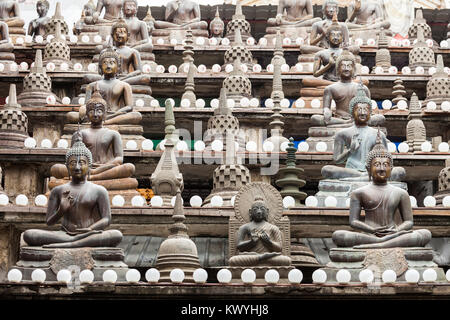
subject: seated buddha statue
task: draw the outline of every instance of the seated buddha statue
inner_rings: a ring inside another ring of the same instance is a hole
[[[191,29],[194,36],[208,36],[208,30],[207,32],[208,25],[206,21],[201,21],[200,9],[199,4],[191,0],[172,0],[167,3],[165,10],[165,21],[155,20],[154,25],[155,29],[153,32],[153,36],[169,36],[172,30],[186,30]]]
[[[104,40],[110,33],[111,27],[121,16],[123,4],[123,0],[98,0],[96,7],[93,0],[89,0],[83,7],[80,20],[75,23],[74,30],[74,34],[81,35],[88,35],[90,36],[101,35]],[[104,8],[106,10],[102,18],[101,15]]]
[[[122,241],[122,233],[117,230],[104,230],[111,224],[111,212],[108,193],[105,187],[86,181],[93,164],[93,158],[90,151],[79,138],[67,152],[65,167],[69,176],[71,177],[71,181],[56,187],[50,193],[46,217],[46,225],[53,225],[62,219],[61,230],[53,231],[34,229],[26,230],[23,234],[23,239],[28,246],[42,246],[46,248],[69,248],[92,247],[115,247]]]
[[[345,164],[345,167],[340,167],[333,165],[327,165],[322,168],[322,176],[328,179],[338,179],[353,178],[367,180],[367,174],[365,164],[365,160],[367,156],[377,143],[382,144],[387,147],[387,142],[386,137],[378,128],[378,131],[368,125],[371,115],[371,102],[370,98],[366,96],[366,88],[361,85],[356,96],[349,102],[349,111],[352,116],[354,122],[352,126],[338,131],[334,137],[334,144],[333,159],[336,164]],[[392,169],[391,181],[401,181],[405,175],[405,170],[400,167]]]
[[[322,7],[323,19],[319,21],[314,22],[311,29],[310,38],[309,44],[305,43],[300,46],[300,51],[302,55],[314,54],[322,50],[330,47],[330,43],[328,38],[326,36],[327,31],[332,24],[337,24],[341,29],[342,36],[343,40],[342,39],[341,45],[348,45],[349,41],[349,37],[348,30],[345,24],[337,21],[338,8],[338,2],[335,0],[325,0]],[[334,19],[337,22],[333,22]],[[299,59],[300,62],[300,56]]]
[[[10,35],[25,35],[24,24],[24,20],[20,18],[20,11],[18,2],[13,0],[0,0],[0,21],[5,22],[8,26]]]
[[[229,259],[230,266],[289,266],[291,263],[291,258],[282,254],[282,233],[278,227],[268,222],[269,210],[262,197],[256,196],[249,211],[250,222],[244,224],[238,229],[236,249],[238,250],[238,254]]]
[[[134,165],[130,163],[123,163],[123,151],[121,135],[116,131],[103,126],[108,115],[108,104],[102,97],[99,90],[95,90],[86,105],[86,114],[90,123],[89,127],[76,132],[72,135],[72,141],[77,141],[79,135],[83,142],[91,152],[93,160],[92,167],[89,174],[88,180],[93,181],[104,186],[108,190],[114,190],[135,189],[137,186],[137,180],[131,177],[134,173],[135,169]],[[68,177],[69,172],[65,166],[56,163],[51,169],[51,175],[59,180]],[[116,118],[122,116],[126,117],[129,112],[119,110],[114,113],[118,114]],[[49,185],[50,188],[60,184],[60,180],[53,183],[51,179]]]
[[[49,4],[48,0],[38,0],[36,4],[36,11],[38,15],[38,18],[31,20],[29,24],[27,34],[34,37],[38,35],[44,36],[46,34],[45,30],[45,26],[51,18],[47,16],[50,4]]]
[[[372,0],[364,0],[364,3],[360,0],[355,0],[347,7],[347,16],[346,25],[350,32],[354,37],[358,37],[366,39],[371,38],[376,39],[382,28],[389,31],[390,23],[385,17],[384,11],[379,2]],[[390,31],[388,35],[393,35]]]
[[[284,37],[290,37],[294,40],[298,37],[306,38],[307,36],[306,29],[301,30],[301,28],[310,27],[316,22],[320,20],[320,18],[313,18],[313,9],[311,0],[280,0],[278,3],[276,18],[269,18],[267,21],[268,26],[266,30],[266,34],[276,34],[278,27]],[[287,29],[295,29],[298,31],[291,34]]]
[[[15,62],[14,45],[11,43],[9,35],[9,30],[8,26],[5,22],[1,21],[0,22],[0,63],[7,64],[14,64]]]
[[[98,90],[102,96],[106,101],[105,107],[107,106],[104,125],[122,124],[139,124],[142,119],[142,115],[138,112],[132,111],[134,106],[132,89],[129,83],[118,79],[117,76],[120,66],[121,60],[119,54],[112,48],[107,48],[100,53],[99,64],[99,71],[102,78],[89,84],[86,88],[86,100],[90,99],[94,90]],[[66,119],[68,123],[77,123],[83,120],[87,112],[87,105],[80,107],[79,112],[68,112]]]
[[[124,0],[123,6],[122,11],[123,9],[124,18],[129,30],[129,35],[127,43],[131,48],[135,49],[140,52],[141,59],[147,61],[154,61],[153,46],[150,42],[148,26],[146,22],[142,21],[137,18],[137,13],[138,5],[137,0]]]
[[[218,39],[219,41],[223,38],[224,34],[225,25],[223,20],[220,18],[219,11],[218,7],[217,6],[215,16],[213,20],[211,20],[209,27],[210,37]]]
[[[312,115],[311,120],[312,124],[318,126],[343,125],[349,125],[353,122],[351,113],[349,111],[349,102],[355,96],[360,85],[353,81],[356,65],[355,57],[349,52],[344,50],[336,60],[336,72],[340,80],[325,87],[323,95],[323,115]],[[372,117],[369,125],[383,125],[385,120],[384,115],[378,114]],[[363,87],[370,105],[370,92],[366,86],[361,86]],[[333,99],[337,107],[333,116],[331,108]]]
[[[423,247],[430,241],[432,236],[430,231],[426,229],[413,230],[413,215],[409,196],[407,191],[388,183],[393,169],[393,161],[392,156],[386,149],[380,141],[368,154],[365,163],[366,169],[372,182],[367,185],[352,191],[350,199],[350,211],[349,222],[354,231],[339,230],[334,232],[332,236],[334,242],[337,246],[358,249],[400,248],[405,247]],[[365,217],[360,216],[363,208],[365,212]],[[397,217],[401,217],[398,222]]]

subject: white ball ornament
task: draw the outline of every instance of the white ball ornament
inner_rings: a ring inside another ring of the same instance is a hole
[[[145,274],[145,279],[146,277],[147,282],[152,283],[156,283],[159,281],[160,277],[160,272],[155,268],[151,268],[147,270]]]
[[[194,143],[194,150],[197,151],[201,152],[204,151],[205,147],[205,143],[203,141],[199,140]]]
[[[295,105],[296,108],[304,108],[305,106],[305,101],[301,98],[300,98],[296,100]]]
[[[285,197],[284,197],[282,201],[283,201],[283,206],[286,210],[287,209],[291,208],[295,206],[295,199],[291,196],[287,196]]]
[[[433,101],[429,101],[426,106],[426,108],[428,111],[432,111],[437,109],[437,106],[435,102]]]
[[[303,278],[303,273],[298,269],[292,269],[288,274],[288,281],[292,284],[299,284],[302,282]]]
[[[131,200],[131,202],[132,206],[137,207],[141,207],[145,205],[145,200],[142,196],[138,195],[134,196]]]
[[[435,207],[436,205],[436,199],[432,196],[426,196],[423,201],[425,207]]]
[[[153,107],[160,107],[159,101],[155,99],[153,99],[152,101],[151,99],[150,106]]]
[[[445,111],[446,112],[450,111],[450,101],[445,101],[441,103],[441,110]]]
[[[349,271],[345,269],[340,269],[336,274],[336,281],[341,284],[346,284],[350,282],[351,280],[351,275]]]
[[[243,107],[248,107],[250,104],[250,100],[246,97],[242,97],[244,98],[241,98],[240,102],[240,106]]]
[[[201,37],[197,37],[196,40],[196,45],[202,46],[205,45],[205,38]]]
[[[182,106],[180,107],[186,108],[190,107],[191,104],[189,100],[187,99],[182,99],[180,105]]]
[[[42,194],[41,194],[37,196],[36,196],[34,201],[36,206],[44,207],[47,206],[48,200],[46,196]]]
[[[44,41],[43,36],[39,35],[35,37],[35,42],[39,44],[43,42]]]
[[[81,284],[89,284],[93,282],[94,280],[94,274],[91,270],[87,269],[86,269],[82,271],[81,271],[79,275],[79,279]]]
[[[314,196],[309,196],[305,199],[305,203],[306,207],[317,207],[318,205],[318,199]]]
[[[201,207],[202,203],[203,202],[201,197],[197,195],[195,195],[190,198],[190,203],[191,207],[196,208],[197,208]]]
[[[193,276],[195,283],[201,284],[206,283],[206,282],[208,278],[208,274],[206,270],[201,268],[199,268],[195,270],[194,269]]]
[[[272,73],[273,73],[274,69],[274,68],[273,64],[269,64],[268,66],[267,64],[266,70],[267,72]]]
[[[83,67],[81,63],[75,63],[73,67],[75,71],[80,72],[83,70]]]
[[[225,70],[227,73],[231,73],[232,72],[234,68],[233,69],[233,65],[229,64],[227,64],[225,68]]]
[[[153,196],[151,199],[150,203],[152,207],[162,207],[163,205],[163,200],[161,196]]]
[[[327,150],[327,144],[325,142],[321,141],[316,144],[315,148],[317,152],[326,152]]]
[[[281,100],[280,105],[283,108],[289,108],[290,106],[290,101],[287,99],[285,98]]]
[[[41,148],[52,148],[52,142],[48,139],[43,139],[41,142]]]
[[[246,150],[249,152],[256,152],[257,150],[257,146],[256,142],[252,141],[248,141],[246,144]]]
[[[201,99],[197,99],[195,103],[195,107],[198,108],[204,108],[206,104],[205,101],[206,100]]]
[[[397,152],[397,148],[395,144],[391,142],[389,142],[388,145],[388,151],[391,153]]]
[[[416,206],[417,208],[417,201],[415,197],[413,196],[409,196],[411,205],[411,207],[415,208]]]
[[[397,74],[398,72],[398,68],[395,66],[391,66],[388,70],[389,74]]]
[[[397,108],[400,110],[407,110],[408,106],[407,102],[405,100],[401,100],[397,102]]]
[[[405,274],[405,279],[407,283],[413,284],[418,283],[420,279],[420,275],[418,271],[414,269],[408,269]]]
[[[17,269],[11,269],[8,273],[7,277],[9,282],[16,283],[20,283],[21,281],[23,276],[21,271]]]
[[[65,105],[69,105],[71,103],[71,99],[69,97],[65,97],[62,99],[62,103]]]
[[[215,38],[211,38],[208,40],[210,45],[212,46],[216,46],[218,44],[218,40]]]
[[[211,205],[214,207],[222,207],[223,203],[223,200],[221,196],[216,195],[211,198]]]
[[[145,139],[144,142],[143,140],[141,146],[142,150],[147,151],[152,151],[154,146],[153,141],[149,139]]]
[[[263,144],[263,150],[266,152],[272,152],[274,149],[274,144],[270,141],[265,141]]]
[[[421,150],[424,152],[431,152],[432,148],[432,146],[430,142],[428,141],[424,141],[421,145]]]
[[[140,280],[141,276],[140,272],[136,269],[129,269],[126,273],[125,277],[127,282],[130,283],[138,283]]]
[[[219,270],[216,276],[219,283],[226,284],[231,282],[232,278],[232,273],[227,269],[222,269],[220,270]]]
[[[223,150],[223,142],[220,140],[214,140],[211,144],[211,149],[216,152],[219,152]]]
[[[105,271],[102,276],[103,281],[107,283],[114,283],[116,282],[118,278],[117,273],[113,270],[109,269]]]
[[[307,152],[309,149],[309,144],[305,141],[303,141],[298,144],[298,152]]]
[[[437,279],[437,274],[435,270],[431,268],[427,268],[429,269],[424,270],[422,274],[422,277],[425,282],[435,282]]]
[[[361,69],[361,74],[365,75],[369,74],[370,70],[367,66],[362,66]]]
[[[409,67],[405,66],[406,67],[403,67],[401,71],[403,75],[404,74],[407,75],[411,74],[411,69]]]
[[[252,37],[248,37],[246,41],[247,45],[251,46],[255,45],[255,39]]]
[[[57,281],[65,284],[70,283],[72,276],[71,272],[70,271],[66,269],[61,269],[63,270],[59,270],[57,274]]]
[[[182,283],[185,278],[185,276],[184,271],[178,268],[174,268],[170,273],[170,278],[173,283]]]
[[[266,283],[271,284],[277,284],[280,278],[280,276],[277,270],[273,269],[268,269],[270,270],[267,270],[264,276]]]
[[[419,66],[415,68],[415,73],[419,75],[423,75],[425,72],[424,68],[421,66]]]
[[[256,272],[251,269],[246,269],[242,271],[241,275],[241,279],[244,283],[245,284],[252,284],[256,279]]]
[[[16,205],[21,206],[27,206],[29,201],[28,202],[28,198],[27,196],[23,194],[19,194],[16,198],[15,201]]]
[[[361,283],[363,283],[367,284],[372,283],[374,279],[374,275],[372,271],[373,270],[367,269],[363,269],[359,274],[359,279]]]
[[[259,39],[259,45],[262,46],[267,46],[267,39],[262,37],[262,38]]]
[[[5,194],[0,194],[0,206],[5,206],[9,204],[9,199],[7,195]]]
[[[126,145],[126,149],[133,150],[137,150],[138,148],[136,141],[132,140],[128,140],[130,141],[127,141]]]
[[[112,205],[116,207],[123,207],[125,203],[125,200],[123,196],[119,195],[115,195],[112,199]]]
[[[81,39],[82,43],[89,43],[90,39],[88,35],[83,35]]]
[[[395,272],[392,270],[385,270],[382,274],[382,279],[383,283],[389,284],[393,283],[397,280],[397,276]]]
[[[312,100],[311,103],[311,107],[315,109],[317,109],[321,107],[321,103],[319,99],[316,98]]]
[[[324,201],[325,207],[336,207],[337,205],[337,199],[333,196],[327,196]]]
[[[161,74],[165,72],[165,67],[161,65],[158,65],[156,68],[156,72]]]
[[[227,38],[223,38],[221,42],[222,45],[226,46],[230,45],[230,40]]]
[[[151,66],[148,64],[144,64],[142,68],[144,74],[145,73],[147,74],[151,72]]]
[[[318,269],[313,272],[312,277],[313,283],[318,284],[323,284],[325,283],[327,279],[327,275],[325,271],[321,269]]]
[[[101,43],[102,41],[102,37],[99,35],[95,35],[93,39],[95,43]]]
[[[450,148],[448,143],[447,142],[443,142],[439,144],[438,148],[439,152],[443,152],[444,153],[449,152],[449,150]]]
[[[41,269],[35,269],[31,274],[31,278],[33,282],[40,283],[44,283],[46,279],[46,272]]]
[[[382,74],[384,73],[384,69],[381,67],[379,66],[375,68],[375,74]]]
[[[221,66],[217,64],[214,64],[212,67],[212,71],[215,73],[217,73],[221,72]]]
[[[36,140],[34,138],[30,137],[26,138],[24,142],[24,146],[27,148],[35,148],[36,146]]]
[[[403,142],[398,145],[398,151],[401,153],[407,153],[409,150],[409,145],[405,142]]]
[[[258,99],[257,98],[254,98],[250,99],[250,107],[254,108],[259,107],[260,103]]]
[[[382,103],[382,108],[385,110],[390,110],[392,107],[392,102],[389,100],[384,100]]]
[[[164,45],[164,40],[163,38],[159,38],[158,40],[157,38],[156,44],[159,45]],[[171,39],[170,42],[172,45],[176,45],[177,43],[176,39]]]

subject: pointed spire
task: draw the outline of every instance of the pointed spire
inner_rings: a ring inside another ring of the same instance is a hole
[[[61,13],[61,2],[57,2],[56,5],[55,12],[53,16],[53,19],[61,19],[62,21],[63,17]]]
[[[235,31],[234,38],[234,44],[235,46],[239,46],[243,45],[241,32],[239,28],[238,27]]]
[[[274,101],[274,103],[280,103],[281,100],[284,99],[284,95],[281,76],[281,67],[282,61],[279,59],[274,59],[273,83],[272,94],[271,92],[271,97]]]
[[[389,43],[388,42],[387,35],[386,37],[386,32],[384,28],[381,28],[381,31],[379,35],[378,42],[378,47],[379,49],[384,48],[388,48]]]
[[[232,111],[228,106],[227,99],[226,90],[223,86],[220,91],[219,103],[219,107],[214,110],[214,115],[232,115]]]
[[[168,99],[165,102],[165,137],[166,141],[170,140],[174,143],[176,143],[179,139],[177,135],[175,133],[176,128],[175,127],[175,120],[173,108],[174,106],[172,100]]]
[[[15,84],[10,84],[8,100],[8,104],[7,102],[4,106],[4,109],[20,109],[21,107],[21,105],[17,103],[17,99],[16,86]]]
[[[56,23],[55,34],[53,39],[51,40],[53,41],[62,42],[63,40],[63,38],[61,32],[61,25],[60,21],[57,21]]]
[[[414,114],[421,113],[421,108],[420,103],[418,97],[415,92],[413,92],[410,99],[409,110],[410,114]]]
[[[242,9],[242,5],[240,1],[241,0],[237,0],[236,4],[235,11],[234,15],[232,16],[232,20],[241,19],[245,19],[245,15],[244,17]]]
[[[194,74],[196,71],[196,69],[193,63],[194,62],[189,62],[188,72],[187,75],[185,85],[185,91],[182,96],[181,100],[188,99],[190,103],[190,107],[195,107],[196,97],[194,90],[195,90]]]
[[[219,8],[219,6],[216,7],[215,18],[220,19]]]
[[[230,75],[233,76],[239,75],[243,75],[243,72],[241,66],[241,60],[239,56],[233,61],[233,70]]]
[[[187,230],[188,230],[187,226],[184,224],[185,218],[182,200],[181,193],[180,189],[178,189],[176,194],[174,210],[173,212],[172,219],[174,220],[174,224],[168,228],[170,232],[169,238],[190,238],[187,234]]]
[[[414,18],[414,23],[426,23],[426,21],[423,17],[423,13],[421,8],[420,8],[416,10],[415,19]]]
[[[432,78],[448,78],[448,74],[445,72],[443,60],[443,57],[440,53],[436,58],[436,71],[432,76]]]
[[[294,146],[294,141],[293,137],[290,137],[288,146],[286,149],[287,154],[286,167],[295,167],[296,165],[296,159],[295,155],[297,150]]]
[[[415,46],[415,47],[419,47],[426,46],[426,43],[424,37],[424,31],[422,26],[420,25],[418,25],[417,30],[417,42]]]

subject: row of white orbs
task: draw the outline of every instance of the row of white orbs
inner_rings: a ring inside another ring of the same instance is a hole
[[[333,208],[337,207],[338,201],[336,197],[332,196],[327,196],[324,200],[324,206],[329,208]],[[318,207],[319,201],[317,197],[313,196],[308,196],[305,200],[305,206],[312,208]],[[432,196],[427,196],[424,200],[424,207],[436,207],[436,199]],[[444,207],[450,207],[450,195],[443,198],[442,203]],[[417,208],[417,199],[413,196],[409,196],[411,205],[412,208]],[[292,204],[292,200],[286,200],[284,207],[287,208],[293,207],[295,205],[289,206],[286,204]],[[348,198],[345,203],[345,207],[348,208],[350,207],[350,199]],[[283,198],[283,205],[285,201]],[[290,196],[284,197],[286,198]]]
[[[83,270],[77,275],[78,279],[74,279],[74,276],[70,270],[63,269],[57,272],[57,283],[67,284],[77,280],[82,284],[90,284],[94,282],[94,273],[88,269]],[[253,284],[256,280],[256,272],[249,267],[241,272],[241,281],[245,284]],[[126,272],[124,280],[128,283],[135,284],[141,282],[141,273],[136,269],[130,269]],[[183,283],[185,279],[185,274],[182,269],[176,268],[171,270],[169,277],[171,282],[175,284]],[[208,273],[204,268],[199,268],[193,271],[193,279],[195,283],[200,284],[206,283],[208,279]],[[229,284],[232,280],[232,273],[227,269],[220,269],[215,276],[220,284]],[[145,274],[145,278],[148,283],[155,284],[160,281],[160,273],[158,269],[154,268],[149,268]],[[281,278],[277,270],[270,269],[265,272],[264,278],[267,284],[277,284]],[[293,284],[300,284],[303,279],[303,273],[298,269],[292,269],[288,274],[288,281]],[[31,274],[31,281],[37,283],[45,283],[46,279],[46,274],[44,270],[40,269],[34,269]],[[22,272],[18,269],[10,269],[7,276],[9,282],[14,283],[21,283],[23,277]],[[108,283],[117,283],[118,277],[116,271],[109,269],[103,272],[102,277],[103,282]]]
[[[19,46],[37,44],[44,44],[45,42],[50,43],[54,39],[55,35],[49,35],[44,38],[44,36],[40,35],[35,36],[34,39],[31,35],[27,35],[23,37],[16,37],[14,44]],[[82,43],[86,44],[91,42],[91,38],[86,35],[80,36],[72,35],[67,38],[63,34],[61,37],[62,40],[68,40],[69,44],[73,45],[81,42]],[[101,35],[95,35],[92,39],[93,42],[99,44],[103,41]],[[12,38],[10,38],[10,42],[12,42]]]
[[[340,284],[347,284],[351,282],[360,282],[366,284],[370,284],[375,281],[375,277],[373,271],[369,269],[365,269],[360,272],[358,276],[358,280],[352,279],[351,274],[347,269],[339,269],[336,274],[335,279],[330,280],[329,282],[333,282],[333,280]],[[414,269],[408,269],[405,274],[405,281],[411,284],[415,284],[419,283],[421,277],[420,272]],[[394,270],[387,269],[381,275],[381,281],[385,284],[394,284],[397,280],[397,275]],[[316,284],[325,284],[327,281],[327,273],[322,269],[316,269],[312,275],[312,281]],[[431,268],[427,268],[422,273],[422,281],[429,283],[433,283],[437,281],[437,272]],[[450,269],[446,273],[446,280],[450,282]]]
[[[372,284],[376,280],[373,271],[369,269],[365,269],[360,272],[357,279],[352,279],[351,273],[345,269],[341,269],[337,271],[335,279],[329,281],[328,283],[335,282],[343,285],[351,283],[359,282],[363,284]],[[405,281],[410,284],[417,284],[421,281],[428,283],[433,283],[437,282],[437,272],[431,268],[423,270],[422,275],[416,269],[408,269],[405,274]],[[256,280],[256,272],[250,268],[242,270],[240,277],[241,281],[245,284],[253,284]],[[125,279],[126,283],[136,284],[141,282],[141,273],[136,269],[130,269],[126,272]],[[193,271],[193,279],[195,283],[200,284],[206,283],[208,279],[208,274],[206,270],[201,267]],[[274,285],[278,283],[280,279],[280,275],[276,269],[270,269],[265,272],[264,279],[267,284]],[[185,279],[185,274],[182,269],[176,268],[171,270],[169,277],[172,283],[177,284],[183,283]],[[222,284],[228,284],[233,280],[231,271],[227,269],[220,269],[216,275],[217,281]],[[94,274],[90,269],[85,269],[78,274],[78,279],[81,284],[90,284],[94,282]],[[71,283],[74,279],[70,270],[64,269],[57,272],[57,282],[65,284]],[[316,269],[312,275],[312,282],[319,285],[327,283],[327,274],[323,269]],[[145,278],[148,283],[155,284],[160,281],[160,272],[155,268],[149,268],[145,274]],[[288,274],[288,281],[292,284],[300,284],[303,279],[303,273],[298,269],[291,269]],[[389,269],[384,271],[381,276],[382,283],[387,284],[393,284],[398,280],[395,271]],[[45,283],[46,279],[46,274],[44,270],[40,269],[34,269],[31,274],[31,281],[37,283]],[[116,283],[118,280],[118,275],[114,270],[110,269],[103,272],[102,277],[103,282],[108,283]],[[18,269],[11,269],[8,273],[7,277],[9,282],[14,283],[20,283],[23,277],[22,272]],[[450,282],[450,269],[446,273],[446,280]]]
[[[416,66],[413,71],[409,66],[404,66],[400,71],[402,75],[410,75],[414,71],[414,74],[419,75],[426,75],[425,69],[421,66]],[[377,74],[388,74],[397,75],[399,72],[398,68],[396,66],[392,66],[388,68],[387,72],[385,72],[385,70],[381,67],[379,66],[375,68],[374,73]],[[363,75],[367,75],[371,72],[370,71],[369,67],[365,66],[361,66],[361,74]],[[438,70],[434,67],[430,67],[428,70],[428,75],[432,76]],[[450,68],[446,67],[444,67],[444,71],[448,74],[450,74]]]
[[[15,205],[22,206],[29,206],[30,201],[28,197],[24,194],[20,194],[15,197],[14,201]],[[46,196],[42,194],[35,196],[33,204],[34,203],[35,206],[43,207],[47,206],[48,200]],[[10,201],[9,197],[5,194],[0,194],[0,206],[4,206],[9,205]]]

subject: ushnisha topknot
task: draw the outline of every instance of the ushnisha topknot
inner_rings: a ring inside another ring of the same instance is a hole
[[[50,6],[50,3],[46,0],[38,0],[36,3],[36,5],[39,4],[39,3],[44,5],[47,9],[48,10]]]
[[[353,118],[353,111],[355,106],[360,103],[368,105],[371,111],[371,105],[372,103],[371,99],[367,96],[363,85],[361,81],[359,85],[355,96],[350,100],[349,105],[349,112],[352,116]]]
[[[82,140],[81,134],[78,132],[73,136],[74,142],[72,146],[68,151],[66,154],[65,159],[66,165],[68,165],[69,158],[72,156],[84,156],[88,159],[88,163],[89,167],[91,167],[93,162],[92,154],[90,150],[86,147]]]
[[[325,32],[326,36],[328,36],[329,35],[331,31],[335,30],[340,31],[342,31],[341,25],[339,23],[337,17],[337,12],[334,12],[332,20],[332,24],[327,28]]]
[[[368,154],[366,160],[366,169],[368,172],[370,178],[370,169],[373,159],[378,158],[376,157],[388,158],[390,161],[390,165],[392,169],[393,165],[393,159],[391,153],[387,150],[382,142],[380,129],[378,128],[377,138],[376,139],[376,143],[372,149]]]
[[[99,65],[98,65],[100,73],[102,74],[102,64],[104,59],[109,58],[114,58],[116,61],[118,66],[118,70],[120,70],[121,66],[122,60],[120,56],[115,49],[111,46],[104,49],[100,52],[99,59]]]
[[[97,85],[94,89],[94,91],[91,96],[91,98],[87,101],[86,106],[86,110],[88,111],[95,107],[95,106],[102,105],[104,110],[106,110],[107,104],[107,103],[103,98],[99,90],[98,86]]]

